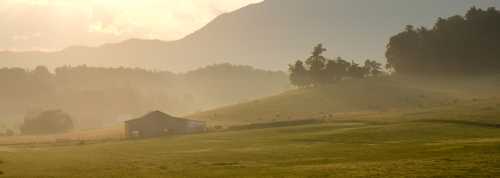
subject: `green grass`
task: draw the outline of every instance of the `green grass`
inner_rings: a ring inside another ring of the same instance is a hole
[[[446,104],[455,100],[455,98],[447,94],[442,92],[414,87],[408,87],[406,83],[388,78],[381,78],[379,79],[372,79],[345,81],[333,85],[322,87],[294,90],[286,92],[276,96],[261,99],[250,102],[221,108],[192,115],[188,117],[209,121],[209,123],[217,125],[231,125],[248,124],[264,122],[315,118],[329,116],[338,113],[368,111],[378,111],[385,112],[393,110],[424,108],[433,107]]]
[[[493,124],[500,122],[500,106],[496,107],[497,100],[482,100],[458,105],[407,112],[349,115],[318,124],[275,128],[256,129],[180,136],[174,136],[145,140],[117,141],[79,145],[29,145],[0,148],[0,169],[3,173],[2,177],[212,177],[216,178],[223,177],[495,177],[500,175],[500,128],[477,123]],[[429,118],[440,118],[439,122]]]
[[[22,178],[27,177],[73,177],[77,178],[92,177],[172,177],[176,178],[193,177],[211,177],[215,178],[234,177],[250,178],[255,177],[378,177],[498,177],[500,173],[500,100],[495,98],[481,99],[461,98],[457,101],[454,97],[437,92],[404,86],[393,81],[371,81],[359,82],[353,81],[346,83],[321,88],[292,91],[273,97],[193,115],[216,124],[231,125],[252,124],[237,130],[191,135],[183,135],[144,140],[112,141],[88,142],[82,145],[74,144],[41,144],[10,146],[0,146],[0,177]],[[296,124],[302,122],[279,122],[268,124],[257,124],[272,121],[285,121],[308,118],[321,119],[321,122],[308,122],[304,125]]]

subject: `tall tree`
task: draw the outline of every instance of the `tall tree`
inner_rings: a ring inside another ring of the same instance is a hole
[[[317,44],[319,45],[315,46],[311,56],[306,60],[306,64],[309,66],[309,70],[311,81],[313,85],[319,85],[323,84],[327,80],[323,73],[326,66],[326,58],[322,55],[327,49],[322,46],[324,45],[321,44]]]

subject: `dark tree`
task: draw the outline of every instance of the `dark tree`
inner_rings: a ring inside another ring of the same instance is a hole
[[[335,60],[328,60],[326,68],[326,75],[328,75],[330,80],[328,81],[330,82],[334,82],[339,81],[348,76],[348,69],[350,65],[350,63],[344,60],[340,57],[339,57]]]
[[[349,62],[339,57],[335,60],[329,60],[322,55],[322,53],[327,50],[320,44],[313,49],[312,56],[305,60],[305,63],[299,60],[289,66],[291,84],[300,88],[312,86],[317,86],[334,83],[349,78],[355,78],[376,77],[383,74],[382,68],[382,64],[371,60],[366,60],[364,66],[361,66],[353,61]]]
[[[319,85],[323,84],[327,80],[325,76],[324,75],[324,70],[326,66],[326,62],[327,60],[323,55],[322,57],[322,53],[326,51],[326,47],[324,49],[322,44],[318,44],[314,49],[311,56],[307,59],[305,63],[309,66],[309,73],[311,81],[313,85]]]
[[[290,77],[290,81],[292,85],[296,86],[301,88],[309,86],[311,84],[310,81],[308,74],[308,70],[307,70],[302,61],[298,60],[294,65],[289,65]]]

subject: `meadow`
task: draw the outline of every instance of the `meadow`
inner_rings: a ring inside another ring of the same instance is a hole
[[[14,145],[8,146],[0,146],[0,165],[1,177],[174,177],[331,177],[497,177],[500,173],[500,102],[497,98],[465,101],[446,106],[397,111],[346,113],[337,115],[333,118],[320,120],[321,122],[290,126],[267,128],[267,127],[189,135],[171,136],[142,140],[100,141],[83,143]]]
[[[0,9],[1,18],[6,15],[9,26],[4,40],[0,40],[0,65],[8,67],[0,70],[0,123],[0,178],[234,178],[327,178],[362,177],[379,178],[422,177],[500,177],[500,47],[500,20],[499,1],[458,3],[447,0],[418,3],[389,0],[354,2],[343,0],[288,1],[268,0],[240,6],[226,9],[207,0],[201,4],[193,2],[176,4],[180,9],[169,11],[156,1],[133,4],[116,1],[91,3],[87,9],[84,3],[56,2],[10,2]],[[159,31],[179,32],[180,38],[163,36],[152,24],[169,24]],[[155,8],[167,13],[167,17],[152,12]],[[438,19],[432,26],[421,25],[430,23],[429,19]],[[94,45],[84,44],[88,37]],[[306,46],[322,41],[311,49]],[[134,15],[133,9],[140,9],[141,13]],[[187,20],[195,23],[176,23]],[[39,7],[52,12],[39,11]]]

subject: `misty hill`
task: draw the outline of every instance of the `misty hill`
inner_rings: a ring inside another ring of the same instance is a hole
[[[247,66],[241,66],[229,64],[217,64],[184,73],[177,74],[166,71],[151,71],[138,68],[107,68],[82,66],[74,67],[57,67],[53,73],[44,67],[38,67],[32,71],[19,68],[0,68],[0,83],[4,84],[0,89],[0,125],[6,122],[19,124],[27,114],[50,109],[60,109],[72,115],[76,121],[75,125],[80,128],[97,127],[110,124],[115,124],[153,110],[162,110],[174,114],[185,114],[242,102],[283,92],[289,88],[287,75],[283,72],[276,72],[257,69]]]
[[[300,119],[304,119],[330,117],[335,117],[337,113],[358,112],[382,112],[394,110],[415,109],[433,107],[454,101],[458,97],[451,92],[443,90],[431,89],[427,89],[420,86],[416,86],[410,85],[402,80],[391,78],[375,78],[373,79],[353,80],[345,81],[332,85],[321,87],[308,88],[288,91],[282,94],[245,103],[226,107],[193,115],[193,118],[203,119],[212,123],[229,124],[254,123]]]
[[[481,7],[493,6],[500,7],[500,1],[428,0],[379,0],[375,1],[349,0],[267,0],[261,3],[248,6],[234,12],[221,15],[203,28],[181,40],[169,42],[154,40],[146,40],[134,39],[114,44],[108,44],[97,47],[72,47],[56,52],[1,52],[0,58],[2,66],[33,66],[40,65],[59,66],[69,64],[73,65],[86,64],[93,66],[111,66],[142,67],[152,69],[164,69],[176,71],[184,71],[219,62],[229,62],[237,64],[245,64],[267,69],[283,69],[292,61],[308,53],[309,47],[321,42],[331,49],[329,56],[343,56],[362,60],[368,58],[380,60],[384,58],[385,47],[390,36],[399,32],[408,24],[431,26],[437,17],[447,17],[457,14],[464,14],[468,8],[474,5]]]

